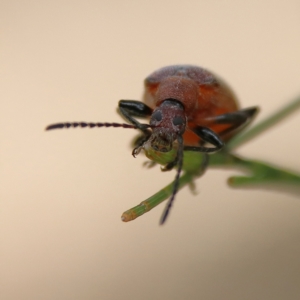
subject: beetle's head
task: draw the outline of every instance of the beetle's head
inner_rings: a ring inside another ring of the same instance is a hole
[[[150,121],[150,125],[152,129],[152,133],[148,141],[153,149],[160,152],[169,152],[172,148],[173,143],[178,137],[183,135],[186,125],[186,118],[183,105],[179,102],[175,100],[171,99],[167,99],[160,104],[153,112]]]

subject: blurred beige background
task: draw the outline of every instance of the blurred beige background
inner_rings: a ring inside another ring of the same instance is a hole
[[[165,65],[184,63],[199,65],[214,71],[228,82],[237,94],[243,107],[257,105],[261,106],[260,120],[300,94],[300,1],[295,1],[27,1],[0,1],[1,54],[0,69],[1,124],[0,169],[0,299],[263,299],[300,299],[300,202],[297,194],[264,189],[229,189],[225,181],[235,171],[211,170],[197,182],[198,196],[193,196],[187,188],[179,193],[167,224],[161,228],[158,224],[164,204],[131,223],[123,223],[120,219],[122,212],[139,203],[173,180],[175,172],[163,173],[156,167],[150,170],[141,166],[146,159],[141,155],[135,160],[131,155],[130,142],[137,132],[122,129],[72,130],[44,132],[45,125],[61,121],[122,121],[116,112],[118,99],[141,99],[144,78],[153,71]],[[299,141],[300,111],[279,125],[238,150],[241,155],[270,162],[300,172]]]

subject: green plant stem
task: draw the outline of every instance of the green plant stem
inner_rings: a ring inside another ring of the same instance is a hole
[[[232,168],[242,169],[251,175],[247,176],[236,176],[230,177],[228,181],[229,185],[236,187],[240,187],[248,185],[253,185],[257,184],[262,185],[269,183],[278,185],[279,184],[297,185],[300,189],[300,174],[295,173],[260,161],[254,160],[245,159],[229,153],[221,153],[214,156],[212,156],[210,162],[210,166],[215,166],[220,167],[225,166],[229,166]]]
[[[239,187],[268,184],[270,183],[277,187],[278,183],[281,184],[296,185],[300,189],[300,175],[265,163],[253,160],[244,159],[226,152],[221,152],[211,156],[209,165],[213,167],[228,167],[246,170],[251,175],[247,176],[233,176],[228,179],[228,185],[235,187]],[[133,220],[149,211],[170,197],[173,189],[173,182],[166,187],[144,201],[143,201],[138,205],[124,212],[121,219],[125,222]],[[186,173],[179,178],[179,189],[180,189],[187,185],[192,183],[195,178],[197,178],[196,173]]]
[[[122,221],[127,222],[135,219],[140,216],[149,211],[167,199],[171,196],[173,189],[173,182],[152,196],[147,199],[143,201],[138,205],[124,212],[121,217]],[[192,181],[193,177],[194,176],[187,173],[186,173],[180,177],[178,190],[179,190]]]

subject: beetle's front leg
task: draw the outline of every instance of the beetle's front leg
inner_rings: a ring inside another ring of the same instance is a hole
[[[120,115],[126,120],[137,127],[139,129],[146,135],[148,136],[150,132],[145,126],[135,119],[135,117],[142,118],[146,118],[151,116],[153,110],[145,104],[143,102],[132,100],[121,100],[119,101],[119,105],[118,107]]]
[[[120,115],[126,120],[137,127],[137,128],[141,130],[143,134],[137,138],[134,142],[135,149],[134,147],[132,154],[135,157],[140,151],[142,146],[149,138],[152,132],[148,129],[148,125],[146,128],[145,124],[141,124],[138,120],[135,119],[135,117],[144,118],[149,118],[151,115],[153,110],[145,104],[143,102],[132,100],[121,100],[119,101],[119,105],[118,107]]]
[[[166,172],[166,171],[170,171],[177,165],[178,159],[176,156],[175,160],[167,164],[166,165],[161,167],[161,171]]]
[[[257,113],[258,113],[259,109],[258,107],[251,107],[246,109],[242,109],[238,111],[228,113],[209,118],[206,118],[205,121],[206,121],[208,126],[211,124],[228,124],[229,126],[228,128],[221,132],[219,132],[220,137],[230,133],[239,131],[246,126],[253,120]]]
[[[184,146],[184,150],[189,151],[194,151],[199,152],[210,153],[215,152],[222,149],[224,147],[224,143],[218,134],[217,134],[209,128],[201,126],[199,126],[193,129],[194,134],[195,133],[205,142],[207,142],[213,145],[215,147],[197,146]]]

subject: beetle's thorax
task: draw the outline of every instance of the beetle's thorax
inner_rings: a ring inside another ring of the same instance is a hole
[[[166,99],[154,110],[150,120],[150,124],[152,127],[152,134],[149,139],[148,143],[150,142],[153,149],[160,152],[169,152],[172,148],[173,142],[176,140],[178,136],[183,134],[185,130],[186,122],[186,117],[184,108],[182,104],[176,100],[172,99]]]
[[[162,80],[159,85],[155,97],[158,105],[167,99],[175,99],[183,104],[185,108],[186,113],[189,113],[189,111],[192,111],[197,108],[198,103],[199,91],[199,87],[197,83],[193,80],[189,78],[180,76],[171,76]]]

